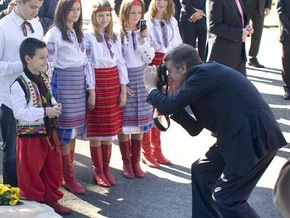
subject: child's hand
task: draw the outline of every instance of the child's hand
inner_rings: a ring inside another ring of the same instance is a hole
[[[142,46],[145,42],[147,37],[148,37],[147,28],[141,32],[140,31],[139,29],[138,31],[139,37],[139,41]]]
[[[89,93],[87,101],[87,108],[88,110],[92,110],[95,106],[95,90],[93,89],[94,90],[89,90]]]
[[[128,87],[127,88],[127,97],[131,97],[135,95],[134,94],[133,90]]]
[[[45,108],[46,112],[46,116],[51,117],[49,118],[59,117],[61,114],[61,107],[58,106],[58,104],[52,107],[47,107]]]
[[[119,97],[118,106],[122,107],[125,106],[127,98],[127,94],[125,93],[120,93]]]

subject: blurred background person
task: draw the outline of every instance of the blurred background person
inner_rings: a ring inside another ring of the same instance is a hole
[[[248,52],[249,58],[248,64],[251,66],[259,68],[264,68],[264,65],[260,64],[257,58],[258,53],[259,51],[262,34],[264,25],[264,17],[266,17],[270,12],[272,1],[273,0],[242,0],[246,13],[248,19],[251,20],[253,29],[254,29],[254,33],[251,36],[251,41],[250,48]]]
[[[59,0],[44,0],[44,2],[41,8],[39,9],[38,18],[42,25],[44,30],[44,34],[46,33],[52,24],[53,23],[54,15],[58,1]]]
[[[1,0],[0,3],[0,19],[1,19],[5,16],[11,13],[12,9],[16,6],[17,3],[16,0],[10,1],[12,0]]]
[[[282,45],[282,78],[285,84],[284,87],[285,94],[284,92],[283,99],[286,100],[290,100],[290,48],[290,1],[284,0],[278,0],[277,3],[277,11],[280,24],[280,41]]]

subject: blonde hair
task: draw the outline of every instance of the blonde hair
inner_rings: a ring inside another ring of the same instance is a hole
[[[97,16],[98,10],[97,12],[92,12],[90,24],[90,27],[98,42],[103,42],[104,39],[103,38],[99,30],[99,25],[97,21]],[[115,43],[117,39],[116,36],[113,31],[113,22],[112,13],[110,10],[110,15],[111,19],[108,25],[105,29],[105,34]],[[101,10],[98,11],[102,11],[101,9],[104,8],[111,8],[110,2],[107,0],[98,0],[93,3],[92,8],[93,9],[97,8]]]
[[[120,31],[121,33],[121,37],[123,38],[127,36],[126,26],[127,27],[128,27],[129,21],[130,9],[131,11],[132,4],[134,1],[138,1],[141,5],[140,5],[142,8],[142,14],[141,19],[144,18],[145,9],[145,5],[143,1],[144,0],[123,0],[120,7],[119,18],[120,23],[121,27]],[[138,27],[140,23],[140,20],[137,24]]]
[[[172,16],[174,16],[175,11],[175,7],[173,1],[174,0],[167,0],[168,2],[167,8],[166,9],[164,13],[163,19],[164,19],[168,24]],[[158,0],[152,0],[150,3],[147,14],[152,21],[154,19],[158,11],[157,7],[156,6],[156,1]]]

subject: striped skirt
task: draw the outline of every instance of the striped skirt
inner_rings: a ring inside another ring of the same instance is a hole
[[[72,68],[60,69],[58,68],[54,70],[51,85],[53,94],[58,103],[62,103],[62,113],[57,119],[59,127],[64,129],[69,128],[74,128],[81,127],[85,125],[86,108],[86,99],[85,80],[84,67],[79,67],[77,68]]]
[[[112,68],[95,69],[95,85],[96,101],[94,109],[90,111],[87,111],[87,131],[86,135],[88,138],[93,137],[105,137],[114,136],[121,132],[122,126],[122,108],[117,105],[118,103],[120,92],[120,84],[118,71],[116,66]]]
[[[155,51],[155,55],[154,58],[150,64],[150,66],[156,65],[154,66],[159,66],[159,64],[163,62],[164,53],[156,52]]]
[[[130,82],[126,85],[134,92],[134,96],[128,98],[126,104],[123,108],[123,127],[140,127],[141,130],[145,131],[149,129],[149,126],[151,126],[153,121],[153,107],[145,101],[148,95],[144,85],[144,71],[147,65],[135,68],[128,68],[128,77]]]

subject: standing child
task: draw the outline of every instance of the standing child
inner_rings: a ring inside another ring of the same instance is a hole
[[[83,36],[82,27],[82,15],[81,2],[78,0],[60,0],[57,6],[53,26],[47,33],[45,37],[48,47],[50,67],[54,68],[52,78],[52,89],[54,97],[63,105],[62,115],[58,119],[58,124],[60,128],[58,134],[62,144],[63,176],[63,185],[71,192],[75,194],[84,194],[85,190],[75,179],[73,169],[73,165],[76,136],[84,131],[86,112],[86,90],[89,92],[87,103],[89,109],[93,108],[95,99],[94,94],[94,78],[87,63],[86,48],[86,44]]]
[[[33,37],[39,39],[43,39],[43,30],[41,24],[34,18],[37,14],[40,7],[42,6],[43,0],[18,0],[16,6],[12,11],[12,12],[0,20],[0,88],[0,121],[3,143],[0,148],[3,152],[3,183],[12,185],[17,187],[16,158],[16,130],[15,119],[11,107],[11,101],[9,95],[10,86],[16,78],[20,75],[23,70],[23,67],[19,55],[19,46],[24,39],[28,37]]]
[[[158,66],[162,61],[164,54],[168,51],[182,42],[179,30],[177,21],[174,17],[174,5],[173,0],[152,0],[149,6],[149,9],[147,14],[147,21],[149,32],[149,40],[155,50],[155,56],[153,60],[150,65]],[[158,168],[160,167],[159,163],[164,164],[171,164],[170,160],[164,157],[162,153],[160,136],[161,134],[160,130],[155,126],[147,133],[144,133],[143,136],[142,150],[143,155],[142,159],[148,166]]]
[[[126,86],[128,82],[128,76],[121,50],[121,44],[120,40],[113,31],[112,8],[108,0],[101,0],[93,3],[92,8],[91,22],[90,30],[86,33],[86,37],[92,48],[91,56],[93,65],[95,70],[95,89],[96,103],[94,109],[87,112],[87,129],[86,138],[90,140],[90,148],[93,165],[93,171],[94,177],[97,183],[102,186],[108,187],[115,184],[116,182],[110,171],[109,165],[111,156],[112,144],[112,140],[115,139],[117,134],[121,132],[122,126],[122,108],[126,103],[127,93]]]
[[[122,155],[124,175],[128,178],[133,178],[134,176],[143,177],[144,173],[140,167],[139,162],[140,162],[141,146],[143,136],[143,132],[147,132],[152,127],[153,119],[153,109],[151,105],[146,102],[147,93],[143,81],[145,69],[154,57],[155,52],[153,46],[152,48],[147,40],[147,29],[140,31],[140,19],[143,18],[145,6],[142,0],[123,0],[121,6],[119,17],[121,26],[122,50],[128,72],[129,82],[127,85],[129,89],[127,102],[123,109],[123,125],[122,132],[118,136],[120,150]]]
[[[47,51],[45,43],[35,38],[27,38],[22,43],[19,50],[24,69],[22,73],[11,86],[11,92],[10,97],[11,99],[13,112],[15,116],[18,136],[17,139],[17,173],[20,192],[20,196],[25,198],[26,200],[30,200],[48,204],[58,213],[65,214],[70,213],[71,209],[61,205],[57,201],[62,198],[63,194],[59,189],[61,185],[62,173],[60,144],[56,136],[54,127],[50,125],[51,118],[58,117],[61,113],[62,106],[53,98],[49,83],[48,77],[44,72],[47,67]]]

